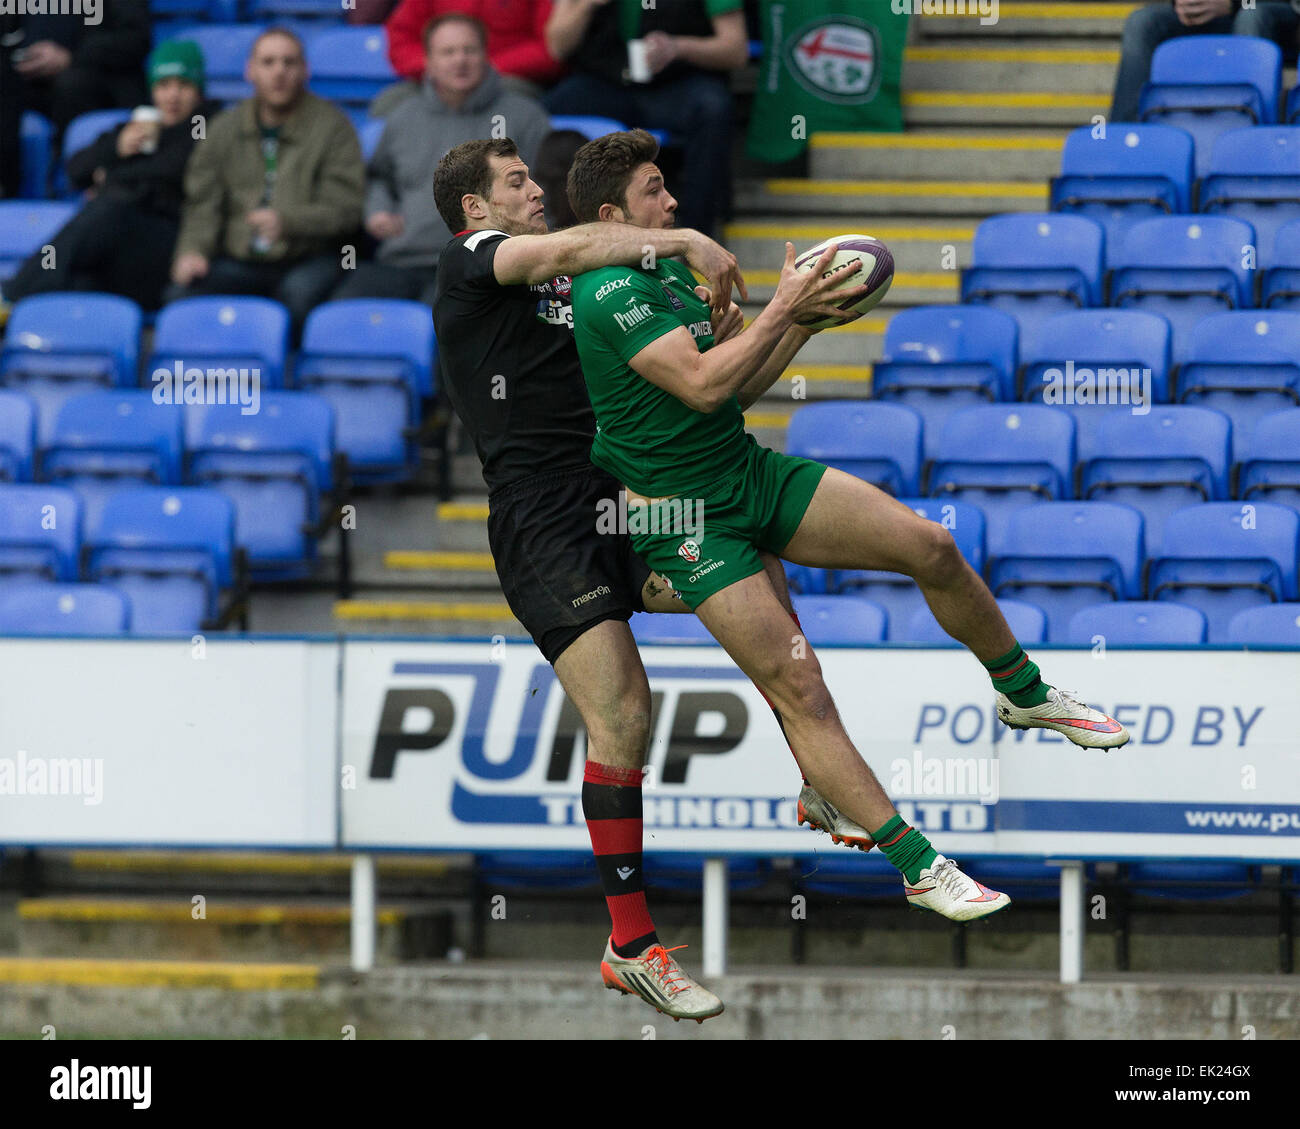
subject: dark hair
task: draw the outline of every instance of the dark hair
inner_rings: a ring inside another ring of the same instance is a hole
[[[270,36],[282,36],[291,40],[297,45],[300,54],[305,60],[305,46],[300,36],[290,28],[272,24],[261,31],[250,46],[248,57],[251,59],[260,43]]]
[[[518,157],[518,149],[511,138],[473,140],[457,145],[444,155],[435,170],[433,188],[436,207],[445,224],[453,234],[465,227],[465,217],[461,202],[464,195],[473,194],[488,197],[494,176],[489,157]]]
[[[567,178],[567,196],[578,221],[584,223],[597,221],[600,207],[606,203],[614,204],[626,212],[626,194],[634,169],[647,162],[653,162],[659,154],[659,145],[649,133],[639,128],[630,131],[607,134],[588,142],[577,151]]]
[[[452,22],[462,22],[472,26],[478,37],[481,45],[486,51],[488,38],[486,26],[477,18],[462,12],[448,12],[430,19],[424,29],[422,39],[424,50],[427,56],[431,39],[436,30],[445,25]]]
[[[548,213],[553,221],[551,230],[558,230],[571,226],[577,221],[566,195],[566,179],[576,153],[586,142],[586,135],[572,130],[557,130],[547,134],[539,145],[532,177],[543,191]]]

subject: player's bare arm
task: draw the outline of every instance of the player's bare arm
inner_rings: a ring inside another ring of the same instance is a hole
[[[634,355],[628,363],[635,372],[698,411],[712,413],[753,378],[796,323],[844,315],[838,304],[866,293],[866,286],[842,290],[845,272],[823,278],[837,248],[829,246],[812,272],[796,271],[794,245],[786,243],[786,258],[776,295],[743,333],[700,354],[689,331],[683,327],[663,335]],[[861,271],[861,262],[845,270],[851,275]]]

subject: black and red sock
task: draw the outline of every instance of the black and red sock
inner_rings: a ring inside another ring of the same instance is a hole
[[[615,952],[621,957],[635,957],[658,941],[645,896],[642,853],[643,816],[642,793],[643,771],[599,764],[587,760],[583,779],[582,804],[604,893],[612,922],[612,942]]]

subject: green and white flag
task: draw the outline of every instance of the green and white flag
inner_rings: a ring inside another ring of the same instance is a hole
[[[748,155],[761,161],[782,162],[800,155],[811,133],[831,131],[901,131],[903,127],[900,96],[900,80],[910,7],[885,0],[763,0],[762,13],[764,51],[748,139]]]

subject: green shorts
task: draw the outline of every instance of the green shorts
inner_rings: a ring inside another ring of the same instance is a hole
[[[670,581],[692,611],[710,596],[736,582],[763,570],[759,549],[780,555],[795,533],[827,467],[803,458],[784,455],[759,445],[751,439],[742,465],[704,490],[658,502],[628,514],[629,535],[636,552],[648,566]]]

